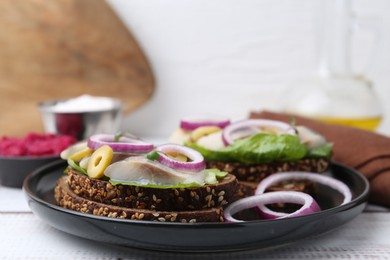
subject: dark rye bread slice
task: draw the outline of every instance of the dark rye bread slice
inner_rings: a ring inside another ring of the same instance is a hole
[[[327,170],[330,163],[329,159],[323,158],[313,158],[309,159],[302,159],[297,161],[287,162],[277,162],[265,164],[247,164],[236,162],[228,162],[210,161],[206,162],[208,168],[215,168],[235,175],[239,181],[255,182],[256,183],[260,182],[263,179],[273,173],[279,172],[292,171],[304,171],[321,173]]]
[[[184,223],[205,222],[224,222],[223,213],[222,207],[199,210],[189,211],[160,211],[143,209],[127,208],[103,204],[80,197],[71,190],[67,182],[68,177],[63,175],[57,182],[55,189],[55,198],[57,205],[58,205],[64,208],[73,210],[84,213],[113,218],[137,220],[143,220],[163,222],[180,222]]]
[[[235,176],[229,174],[214,185],[205,185],[201,187],[191,188],[170,188],[164,189],[150,188],[126,185],[113,185],[107,181],[91,179],[85,175],[79,173],[68,166],[68,177],[67,181],[70,188],[75,194],[86,199],[109,205],[113,205],[121,207],[143,209],[177,211],[192,210],[196,210],[217,207],[223,207],[236,200],[236,192],[238,189],[238,183]]]

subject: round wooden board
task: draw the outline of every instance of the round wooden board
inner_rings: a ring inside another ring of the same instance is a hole
[[[154,91],[154,80],[152,72],[147,60],[141,49],[129,31],[104,0],[58,0],[54,1],[40,0],[1,0],[0,6],[0,135],[19,136],[31,131],[42,132],[43,126],[37,106],[39,102],[52,99],[75,97],[84,94],[88,94],[96,96],[109,96],[121,99],[126,105],[126,112],[130,112],[142,105],[151,97]]]

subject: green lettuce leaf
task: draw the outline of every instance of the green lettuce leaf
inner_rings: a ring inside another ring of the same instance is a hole
[[[140,184],[136,182],[124,182],[112,180],[110,178],[109,182],[113,185],[127,185],[143,187],[152,188],[162,189],[179,188],[192,188],[199,187],[203,186],[203,184],[195,183],[196,182],[190,183],[180,183],[173,185],[168,185],[146,184]],[[205,172],[206,175],[205,180],[205,184],[216,184],[218,183],[218,179],[225,177],[228,173],[217,169],[206,169]]]
[[[125,182],[117,181],[110,179],[109,182],[113,185],[120,185],[118,184],[125,185],[136,186],[150,188],[162,189],[181,188],[187,188],[200,187],[204,185],[195,182],[191,183],[178,183],[174,185],[166,185],[148,184],[140,184],[136,182]]]
[[[194,143],[186,143],[186,145],[199,151],[204,156],[206,160],[212,161],[213,160],[227,162],[256,163],[266,163],[282,161],[295,161],[304,158],[308,152],[307,146],[301,143],[298,136],[289,135],[285,134],[279,135],[263,133],[260,133],[235,142],[231,145],[219,150],[209,150]]]
[[[225,177],[228,173],[223,171],[221,171],[218,169],[208,169],[204,170],[206,171],[205,183],[208,184],[216,184],[218,183],[218,179]]]
[[[78,172],[83,173],[81,174],[87,175],[87,171],[81,167],[75,162],[71,159],[69,158],[67,161],[68,165],[73,169]]]

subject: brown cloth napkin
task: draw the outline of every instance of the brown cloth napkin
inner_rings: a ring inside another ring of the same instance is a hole
[[[338,125],[333,125],[294,115],[295,120],[297,125],[304,125],[314,130],[327,138],[328,141],[334,143],[333,152],[333,159],[341,163],[354,168],[366,176],[370,183],[370,192],[369,201],[373,203],[390,207],[390,138],[379,134],[351,127]],[[249,118],[260,118],[277,120],[290,122],[292,115],[267,111],[251,112]]]

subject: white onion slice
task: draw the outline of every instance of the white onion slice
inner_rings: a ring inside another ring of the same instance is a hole
[[[204,126],[216,126],[222,129],[226,127],[226,126],[230,124],[230,120],[228,117],[216,115],[194,115],[192,116],[188,116],[181,119],[180,124],[180,128],[190,131],[194,130],[197,128]]]
[[[275,129],[279,133],[287,134],[296,135],[295,129],[290,125],[286,123],[281,121],[262,119],[251,119],[247,120],[244,120],[233,123],[225,127],[223,131],[222,137],[225,145],[230,145],[237,139],[232,136],[240,131],[245,132],[247,136],[252,134],[256,132],[252,128],[259,128],[259,127]],[[244,135],[240,137],[245,137]],[[260,130],[257,132],[261,132]]]
[[[197,151],[191,148],[182,145],[176,144],[164,144],[159,146],[155,149],[159,156],[158,161],[162,164],[169,167],[177,170],[181,170],[193,172],[198,172],[204,170],[206,166],[204,161],[204,157]],[[167,153],[176,153],[184,155],[191,160],[187,162],[178,161],[165,154]]]
[[[241,220],[236,219],[232,216],[235,214],[246,209],[264,206],[268,204],[277,203],[291,203],[303,205],[300,209],[294,212],[289,214],[285,214],[281,216],[275,216],[272,211],[271,215],[267,214],[267,212],[262,212],[261,214],[264,218],[268,218],[272,219],[277,218],[285,218],[299,216],[314,213],[320,211],[319,207],[315,200],[309,195],[302,192],[290,191],[274,191],[276,192],[271,192],[252,196],[241,199],[234,202],[227,207],[224,211],[224,217],[226,222],[244,222]]]
[[[143,141],[139,139],[134,138],[127,136],[120,136],[118,141],[115,141],[115,135],[109,134],[96,134],[91,136],[88,140],[88,147],[95,150],[104,145],[108,145],[112,148],[114,152],[125,153],[129,153],[140,154],[147,153],[154,149],[154,145]]]
[[[276,173],[269,176],[261,181],[257,188],[255,192],[256,195],[264,194],[267,188],[277,183],[289,180],[308,180],[328,186],[333,189],[341,193],[345,197],[341,205],[345,204],[351,201],[352,197],[351,191],[350,191],[349,187],[342,182],[338,180],[328,176],[317,173],[309,172],[279,172],[281,173]],[[269,215],[281,216],[288,215],[285,213],[276,212],[271,210],[265,206],[260,206],[259,210]]]
[[[306,144],[306,146],[310,149],[322,146],[326,144],[327,142],[325,138],[321,135],[313,130],[307,127],[303,126],[297,126],[295,127],[302,143]]]
[[[350,202],[352,198],[351,192],[348,186],[342,182],[334,178],[324,175],[318,173],[308,172],[279,172],[281,173],[276,173],[269,176],[261,181],[256,190],[255,194],[260,194],[264,193],[266,189],[276,183],[288,180],[308,180],[328,186],[333,189],[341,193],[345,197],[341,205]]]

